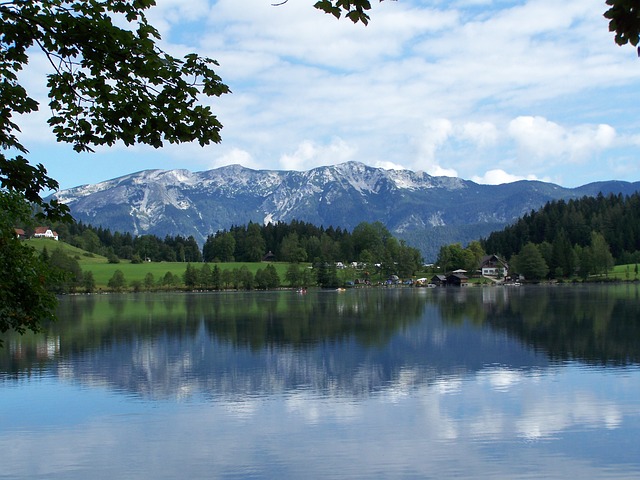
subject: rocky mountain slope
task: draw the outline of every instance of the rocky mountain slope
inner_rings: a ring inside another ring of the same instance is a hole
[[[293,171],[254,170],[235,165],[202,172],[191,172],[184,170],[147,170],[92,185],[86,185],[58,192],[55,197],[67,204],[76,220],[114,230],[142,234],[194,236],[201,244],[209,234],[234,225],[242,225],[250,221],[260,223],[299,220],[321,225],[353,229],[358,223],[380,221],[396,236],[421,249],[426,260],[434,260],[441,244],[456,242],[463,243],[486,235],[551,200],[612,193],[630,194],[640,189],[640,182],[632,183],[615,181],[595,183],[572,189],[538,181],[524,181],[495,186],[478,184],[457,178],[431,176],[423,172],[378,169],[355,161],[332,166],[320,167],[305,172]]]

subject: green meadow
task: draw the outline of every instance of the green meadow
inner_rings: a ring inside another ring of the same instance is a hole
[[[33,239],[25,240],[25,243],[35,248],[38,252],[42,252],[46,248],[50,255],[55,249],[60,249],[68,255],[74,258],[76,258],[83,268],[88,264],[94,264],[107,263],[107,258],[99,255],[88,252],[80,248],[73,246],[62,241],[56,241],[51,239],[41,238]]]
[[[92,272],[97,288],[106,288],[108,282],[116,270],[121,270],[128,284],[137,281],[143,282],[148,273],[152,274],[156,282],[169,272],[181,279],[186,270],[188,263],[184,262],[146,262],[135,264],[127,260],[122,260],[118,263],[109,263],[106,257],[91,253],[63,242],[49,239],[32,239],[25,241],[40,252],[45,248],[50,253],[59,248],[69,255],[77,260],[82,270]],[[212,269],[215,264],[221,270],[231,270],[246,267],[254,276],[258,269],[264,269],[268,263],[236,262],[209,264]],[[275,268],[283,283],[289,263],[280,262],[270,262]],[[202,268],[203,263],[191,264],[197,268]]]

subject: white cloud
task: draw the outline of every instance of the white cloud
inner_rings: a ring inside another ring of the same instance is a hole
[[[446,168],[439,165],[431,165],[425,170],[429,175],[434,176],[457,177],[459,176],[458,172],[452,168]]]
[[[436,150],[443,145],[453,133],[453,125],[451,121],[447,119],[438,119],[426,123],[424,130],[420,139],[420,157],[427,161],[434,161]]]
[[[206,101],[224,124],[222,145],[201,149],[185,145],[154,151],[158,164],[195,170],[213,164],[238,163],[255,168],[306,168],[354,159],[372,165],[422,170],[435,175],[461,176],[488,183],[534,178],[564,178],[577,185],[619,172],[624,180],[636,180],[634,137],[640,129],[636,88],[640,75],[632,49],[618,48],[608,30],[601,0],[523,0],[515,3],[480,0],[374,2],[370,26],[357,25],[321,13],[308,3],[292,1],[274,8],[268,0],[161,0],[148,14],[163,35],[162,48],[177,56],[192,50],[221,62],[217,70],[234,94]],[[52,156],[49,146],[54,138],[41,132],[47,128],[42,115],[20,121],[34,159],[63,172],[62,184],[84,184],[77,168],[69,168],[71,155]],[[46,101],[43,70],[50,66],[34,57],[24,77]],[[132,149],[129,157],[110,164],[111,178],[137,169]],[[574,162],[569,173],[564,171],[566,162]]]
[[[245,167],[259,169],[263,167],[257,162],[255,162],[250,153],[244,150],[236,148],[233,148],[228,152],[215,160],[210,166],[210,168],[215,168],[227,165],[239,164]]]
[[[332,165],[345,162],[354,158],[356,151],[357,150],[341,139],[335,138],[330,144],[324,145],[319,145],[311,141],[303,141],[293,154],[286,154],[281,157],[279,162],[281,167],[286,170],[305,170],[324,165]]]
[[[425,171],[431,175],[438,176],[456,176],[455,170],[441,167],[438,163],[436,157],[436,153],[441,147],[445,145],[453,133],[453,125],[451,121],[445,118],[441,118],[425,122],[422,130],[418,133],[418,137],[415,141],[417,145],[417,161],[413,167]]]
[[[369,69],[373,61],[401,54],[405,44],[417,36],[453,27],[457,21],[456,11],[419,8],[410,3],[399,2],[392,5],[388,2],[377,5],[374,13],[376,21],[366,27],[360,24],[354,25],[348,21],[340,21],[313,8],[306,2],[291,2],[276,8],[262,0],[219,0],[211,11],[209,19],[209,29],[204,45],[215,38],[227,45],[243,51],[269,51],[290,61],[300,60],[307,65],[323,65],[351,70],[364,68]]]
[[[381,168],[387,170],[406,170],[407,168],[399,164],[394,163],[389,161],[376,161],[373,165],[374,167]]]
[[[171,33],[171,29],[192,22],[208,17],[211,3],[207,0],[190,0],[186,2],[183,0],[156,0],[156,6],[148,11],[147,15],[152,24],[157,28],[163,37],[167,36]]]
[[[579,162],[584,160],[595,152],[611,146],[616,136],[615,128],[605,124],[595,125],[581,125],[570,128],[564,127],[543,117],[520,116],[510,122],[508,128],[509,133],[525,155],[532,155],[538,158],[553,158],[566,161]]]
[[[479,184],[496,185],[515,182],[522,180],[539,180],[536,176],[532,174],[524,176],[510,174],[501,169],[488,170],[483,176],[472,176],[471,180]]]
[[[483,148],[495,145],[498,140],[499,134],[497,127],[493,123],[486,121],[482,122],[469,122],[464,124],[462,128],[462,137],[468,139],[474,143],[480,148]]]

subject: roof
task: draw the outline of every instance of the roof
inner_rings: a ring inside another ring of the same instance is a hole
[[[468,277],[462,274],[458,273],[453,273],[446,278],[456,278],[460,280],[468,280]]]
[[[480,268],[481,268],[490,263],[499,263],[506,267],[507,267],[507,263],[495,254],[491,254],[493,255],[486,255],[481,258],[480,263]]]
[[[264,255],[262,259],[263,261],[267,261],[270,260],[275,259],[275,254],[273,254],[270,250],[268,253]]]

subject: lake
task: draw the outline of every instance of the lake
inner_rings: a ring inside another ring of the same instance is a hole
[[[640,479],[640,285],[627,284],[418,289],[406,288],[355,289],[344,291],[217,293],[70,296],[60,299],[59,320],[39,335],[5,335],[0,355],[0,479],[343,478],[511,478]]]

